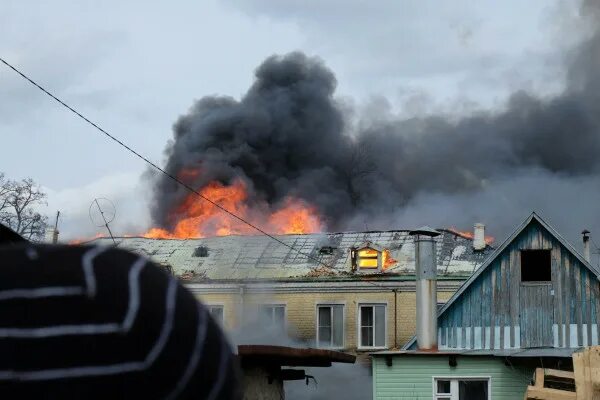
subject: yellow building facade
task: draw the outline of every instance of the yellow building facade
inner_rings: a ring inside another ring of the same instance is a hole
[[[399,348],[407,342],[415,333],[416,300],[414,279],[394,282],[342,282],[338,281],[326,282],[282,282],[262,283],[258,285],[246,284],[217,285],[213,284],[188,284],[187,286],[209,309],[221,311],[216,313],[216,319],[220,319],[226,331],[232,332],[244,326],[244,318],[253,318],[266,308],[270,310],[274,307],[283,308],[285,332],[292,338],[316,347],[340,349],[355,352]],[[322,315],[329,311],[333,307],[338,309],[341,320],[335,322],[342,327],[342,332],[337,334],[341,341],[330,341],[318,340],[319,332],[326,332],[331,324],[324,323]],[[438,303],[444,303],[457,289],[463,281],[458,279],[438,281]],[[369,314],[384,315],[384,320],[373,324]],[[368,340],[369,330],[376,336],[383,337],[385,341]],[[373,307],[379,310],[378,314],[373,313]],[[378,331],[383,325],[383,333]]]

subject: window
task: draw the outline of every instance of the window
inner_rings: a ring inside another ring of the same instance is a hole
[[[274,327],[285,328],[285,305],[262,305],[260,308],[261,312],[267,323]]]
[[[469,378],[453,377],[451,378],[438,378],[434,379],[434,399],[439,400],[489,400],[489,378]]]
[[[195,248],[193,253],[193,257],[208,257],[208,248],[205,246],[198,246],[200,247]]]
[[[551,254],[550,250],[523,250],[521,253],[521,282],[551,282]]]
[[[207,305],[209,312],[215,321],[222,325],[224,320],[224,306],[220,305]]]
[[[334,251],[334,248],[331,246],[324,246],[320,248],[319,253],[323,255],[332,255]]]
[[[343,305],[317,305],[317,347],[324,348],[342,348],[344,345],[344,324]]]
[[[377,269],[379,266],[379,251],[369,248],[364,248],[357,251],[358,255],[358,267],[362,269],[366,268],[367,269]]]
[[[385,347],[386,343],[386,305],[359,305],[359,339],[360,347],[366,348],[381,347]]]

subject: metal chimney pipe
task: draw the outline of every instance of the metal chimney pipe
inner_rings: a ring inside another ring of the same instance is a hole
[[[486,248],[485,235],[485,225],[481,223],[474,224],[473,248],[473,249],[477,251],[483,250]]]
[[[583,255],[585,260],[589,262],[591,262],[590,241],[590,231],[586,230],[584,230],[583,232],[582,230],[583,240]]]
[[[416,287],[416,325],[417,346],[419,350],[437,350],[437,345],[438,332],[437,323],[437,273],[436,250],[436,242],[435,237],[439,235],[439,232],[428,227],[422,227],[409,233],[414,237],[415,251]]]

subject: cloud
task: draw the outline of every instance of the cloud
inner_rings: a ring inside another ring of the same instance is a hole
[[[125,172],[106,176],[82,186],[57,190],[50,188],[44,188],[48,195],[48,205],[42,211],[49,215],[49,220],[54,224],[54,216],[57,210],[61,212],[59,222],[60,239],[66,241],[74,239],[86,239],[98,234],[107,235],[105,227],[99,227],[91,221],[89,213],[90,206],[95,198],[107,198],[114,204],[116,211],[114,221],[109,225],[114,235],[135,234],[142,232],[148,228],[149,221],[148,212],[148,191],[137,172]]]

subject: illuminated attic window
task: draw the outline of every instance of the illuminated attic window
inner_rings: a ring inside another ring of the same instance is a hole
[[[193,256],[196,257],[208,257],[208,248],[205,246],[200,246],[195,249],[194,248]]]
[[[382,253],[380,249],[374,245],[370,243],[351,250],[352,254],[351,254],[353,266],[353,269],[364,270],[379,270],[381,267],[381,263]]]

